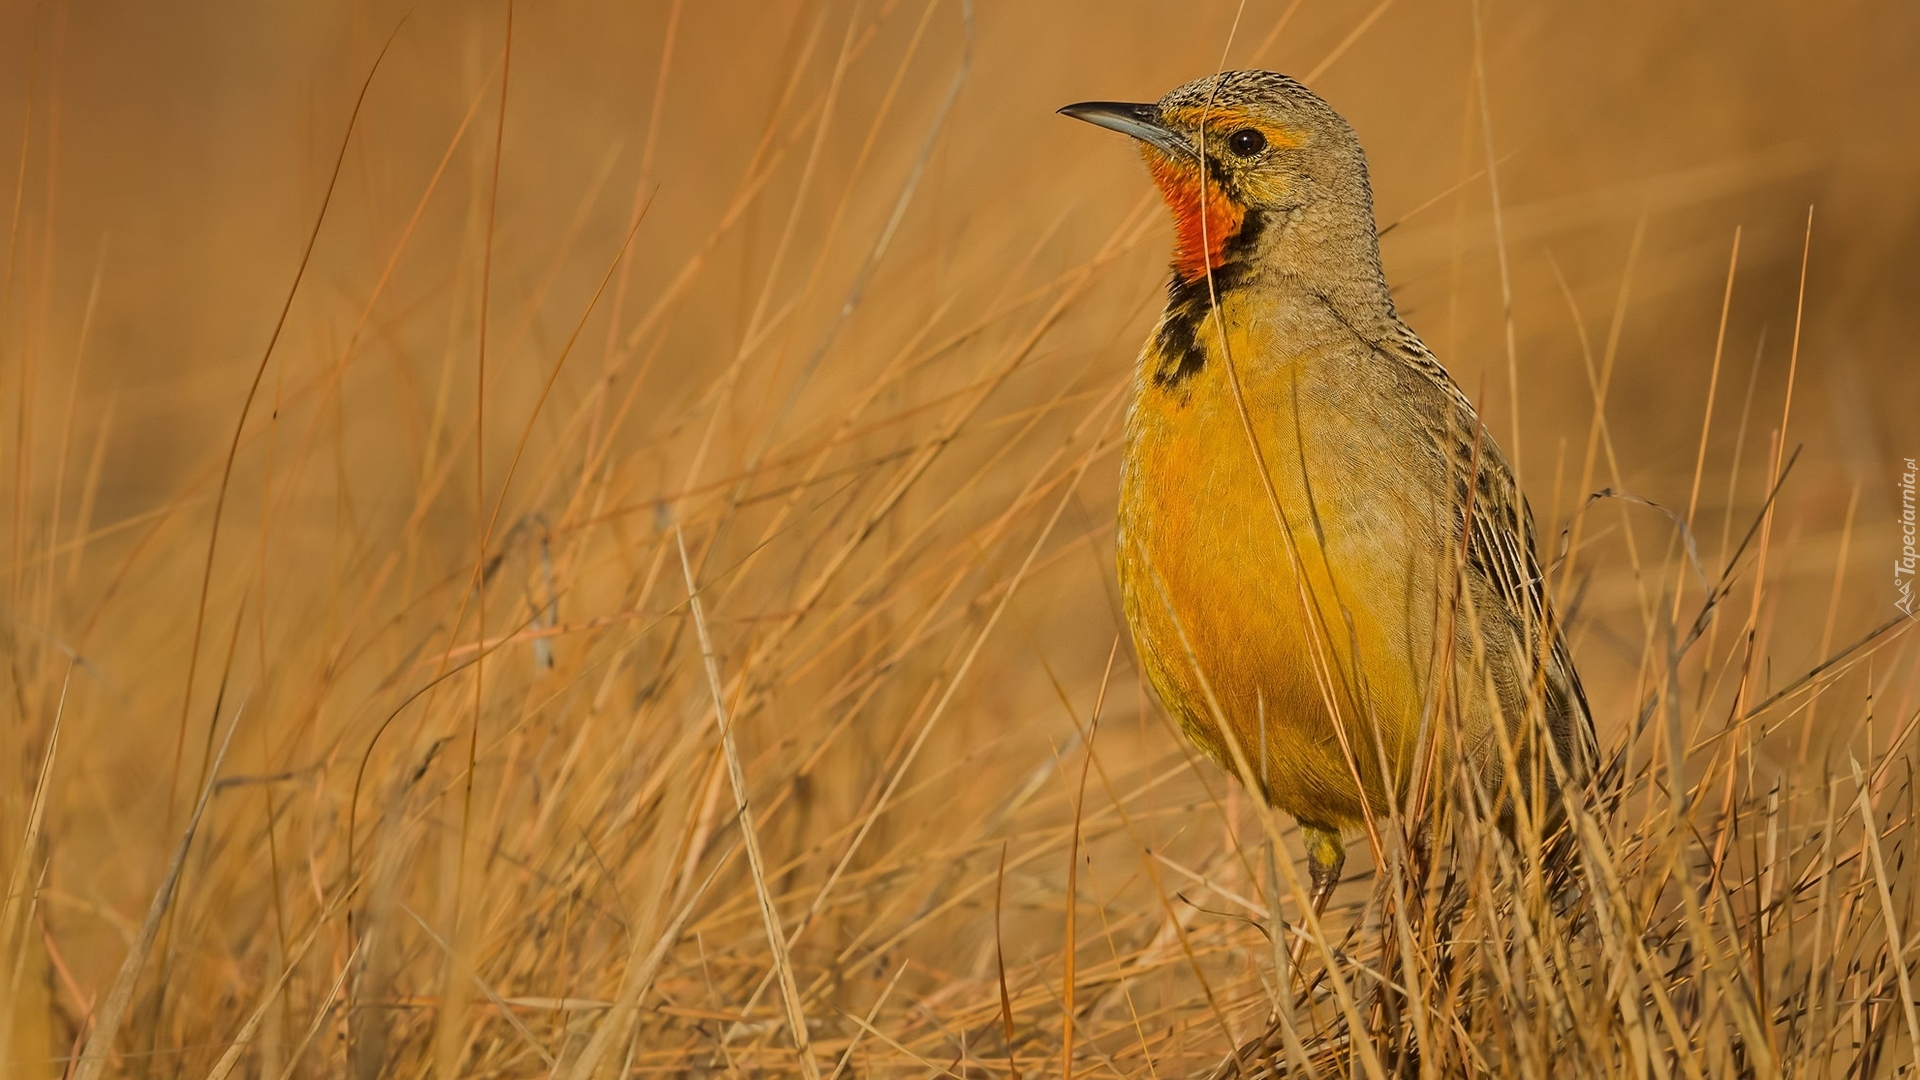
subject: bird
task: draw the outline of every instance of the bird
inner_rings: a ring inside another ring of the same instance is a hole
[[[1562,791],[1575,795],[1597,762],[1592,714],[1544,583],[1529,509],[1511,467],[1459,385],[1398,313],[1383,272],[1366,157],[1352,125],[1306,86],[1282,73],[1225,70],[1178,87],[1152,104],[1089,100],[1057,111],[1133,138],[1174,219],[1175,245],[1165,307],[1137,358],[1123,444],[1116,536],[1121,605],[1144,673],[1167,711],[1205,754],[1298,821],[1308,860],[1310,905],[1320,914],[1342,876],[1346,838],[1396,809],[1437,805],[1467,776],[1510,832],[1518,803],[1558,822]]]

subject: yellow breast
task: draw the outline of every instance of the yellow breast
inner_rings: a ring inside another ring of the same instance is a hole
[[[1261,322],[1252,306],[1223,297],[1226,350],[1211,318],[1198,345],[1207,351],[1184,364],[1149,347],[1129,421],[1121,491],[1118,562],[1125,609],[1146,672],[1169,710],[1210,757],[1237,773],[1228,739],[1235,740],[1271,803],[1309,822],[1340,828],[1362,820],[1362,798],[1382,812],[1387,791],[1404,789],[1430,671],[1443,511],[1407,494],[1410,462],[1373,404],[1352,392],[1353,365],[1316,348],[1289,349],[1286,328]],[[1227,355],[1239,376],[1244,419],[1228,377]]]

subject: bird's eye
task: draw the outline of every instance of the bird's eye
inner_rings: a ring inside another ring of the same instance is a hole
[[[1253,128],[1244,128],[1229,134],[1227,141],[1229,148],[1238,156],[1251,157],[1266,148],[1268,142],[1262,132]]]

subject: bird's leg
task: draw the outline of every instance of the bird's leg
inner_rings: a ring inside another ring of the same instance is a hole
[[[1345,860],[1345,851],[1338,830],[1301,822],[1309,863],[1310,898],[1316,918],[1323,914],[1332,894],[1340,879]]]
[[[1323,915],[1335,887],[1339,882],[1345,859],[1345,852],[1338,829],[1299,821],[1309,860],[1309,901],[1316,919]],[[1302,933],[1295,936],[1288,951],[1290,971],[1297,975],[1301,970],[1309,935]],[[1317,979],[1307,979],[1305,994],[1310,992]]]

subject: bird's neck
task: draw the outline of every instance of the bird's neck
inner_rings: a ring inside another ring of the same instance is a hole
[[[1385,340],[1398,325],[1398,317],[1384,277],[1370,198],[1338,202],[1322,201],[1308,207],[1276,212],[1264,227],[1257,250],[1249,254],[1254,268],[1243,276],[1250,287],[1256,283],[1281,302],[1293,301],[1322,306],[1344,330],[1371,344]]]

